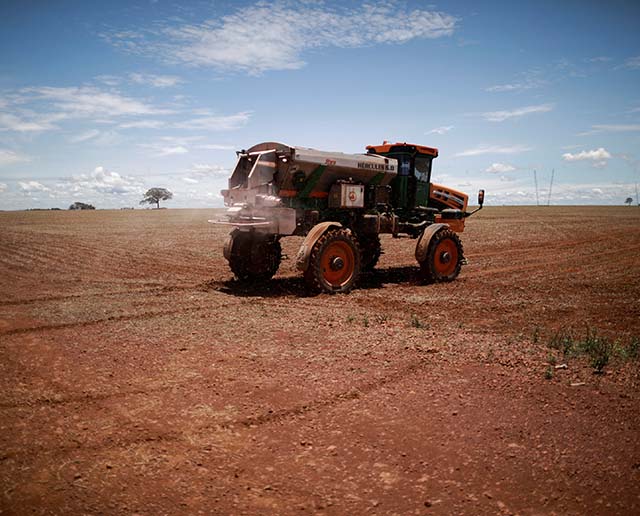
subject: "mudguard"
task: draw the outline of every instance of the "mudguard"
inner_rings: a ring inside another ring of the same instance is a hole
[[[341,228],[342,224],[338,222],[328,221],[327,222],[323,222],[316,225],[311,229],[305,238],[296,256],[296,266],[299,271],[304,271],[308,268],[311,252],[316,242],[329,230],[335,228]]]
[[[428,226],[423,232],[419,238],[416,245],[415,254],[416,259],[420,264],[426,259],[428,247],[432,237],[439,231],[449,227],[447,224],[439,223],[435,223]]]

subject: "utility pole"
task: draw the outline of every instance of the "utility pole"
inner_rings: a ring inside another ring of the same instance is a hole
[[[555,169],[552,169],[552,173],[551,178],[549,191],[548,195],[548,199],[547,206],[551,205],[550,204],[550,202],[552,190],[554,178]]]
[[[637,206],[640,206],[640,198],[638,196],[638,184],[636,181],[635,186],[636,198]]]
[[[534,170],[534,179],[536,194],[536,201],[538,207],[539,205],[539,197],[538,188],[537,173],[535,169]]]

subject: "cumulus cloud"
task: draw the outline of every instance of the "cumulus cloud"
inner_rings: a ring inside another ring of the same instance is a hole
[[[22,162],[26,162],[31,161],[29,157],[22,155],[10,150],[4,149],[0,149],[0,167],[17,163]]]
[[[431,130],[424,134],[430,135],[428,134],[436,134],[441,135],[445,134],[450,131],[455,127],[453,126],[441,126]]]
[[[492,165],[488,167],[485,171],[491,173],[507,173],[515,170],[517,169],[513,166],[509,164],[503,163],[493,163]]]
[[[553,104],[542,104],[540,105],[527,106],[508,111],[508,110],[482,113],[482,115],[486,120],[494,122],[501,122],[513,118],[521,117],[530,114],[548,112],[553,109]]]
[[[30,180],[32,181],[19,181],[18,184],[20,191],[25,194],[31,194],[37,192],[47,192],[51,190],[41,183],[36,181]]]
[[[4,192],[8,189],[8,185],[4,183],[0,183],[0,193]]]
[[[482,144],[455,154],[458,157],[463,157],[483,155],[488,154],[516,154],[532,150],[531,147],[519,144],[502,146],[498,145],[486,145]]]
[[[121,175],[119,173],[107,170],[104,166],[97,166],[91,173],[76,175],[68,180],[58,184],[59,188],[72,194],[94,192],[104,194],[114,194],[119,195],[137,192],[140,190],[141,184],[139,180],[133,177]]]
[[[601,164],[605,160],[611,158],[611,154],[602,147],[592,150],[586,151],[582,151],[578,153],[566,153],[562,155],[562,159],[567,162],[586,161],[592,161],[597,164]]]
[[[196,25],[185,25],[141,32],[130,31],[106,34],[106,40],[126,51],[141,53],[197,66],[209,66],[220,69],[244,71],[256,75],[269,70],[298,69],[305,65],[303,54],[308,50],[331,47],[351,48],[390,43],[400,44],[415,39],[432,39],[453,35],[458,19],[446,13],[424,9],[408,10],[396,1],[377,1],[354,8],[340,7],[332,8],[320,2],[296,2],[283,0],[272,3],[259,2],[237,9],[234,13]]]

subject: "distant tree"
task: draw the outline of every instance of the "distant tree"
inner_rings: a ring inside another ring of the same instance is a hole
[[[627,204],[629,206],[632,204],[633,200],[633,198],[632,197],[628,197],[627,199],[626,197],[625,204]]]
[[[95,210],[95,208],[93,205],[81,202],[75,202],[69,206],[69,210]]]
[[[156,204],[157,208],[159,208],[159,202],[172,199],[173,195],[170,191],[164,188],[159,188],[155,187],[148,190],[144,195],[144,197],[140,204],[146,204],[144,203],[152,204]]]

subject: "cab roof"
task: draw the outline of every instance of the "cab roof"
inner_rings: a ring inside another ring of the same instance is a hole
[[[403,142],[390,143],[385,141],[380,145],[368,145],[366,148],[369,153],[383,154],[390,152],[392,148],[407,147],[407,150],[414,150],[422,154],[427,154],[437,158],[438,154],[438,149],[421,145]]]

